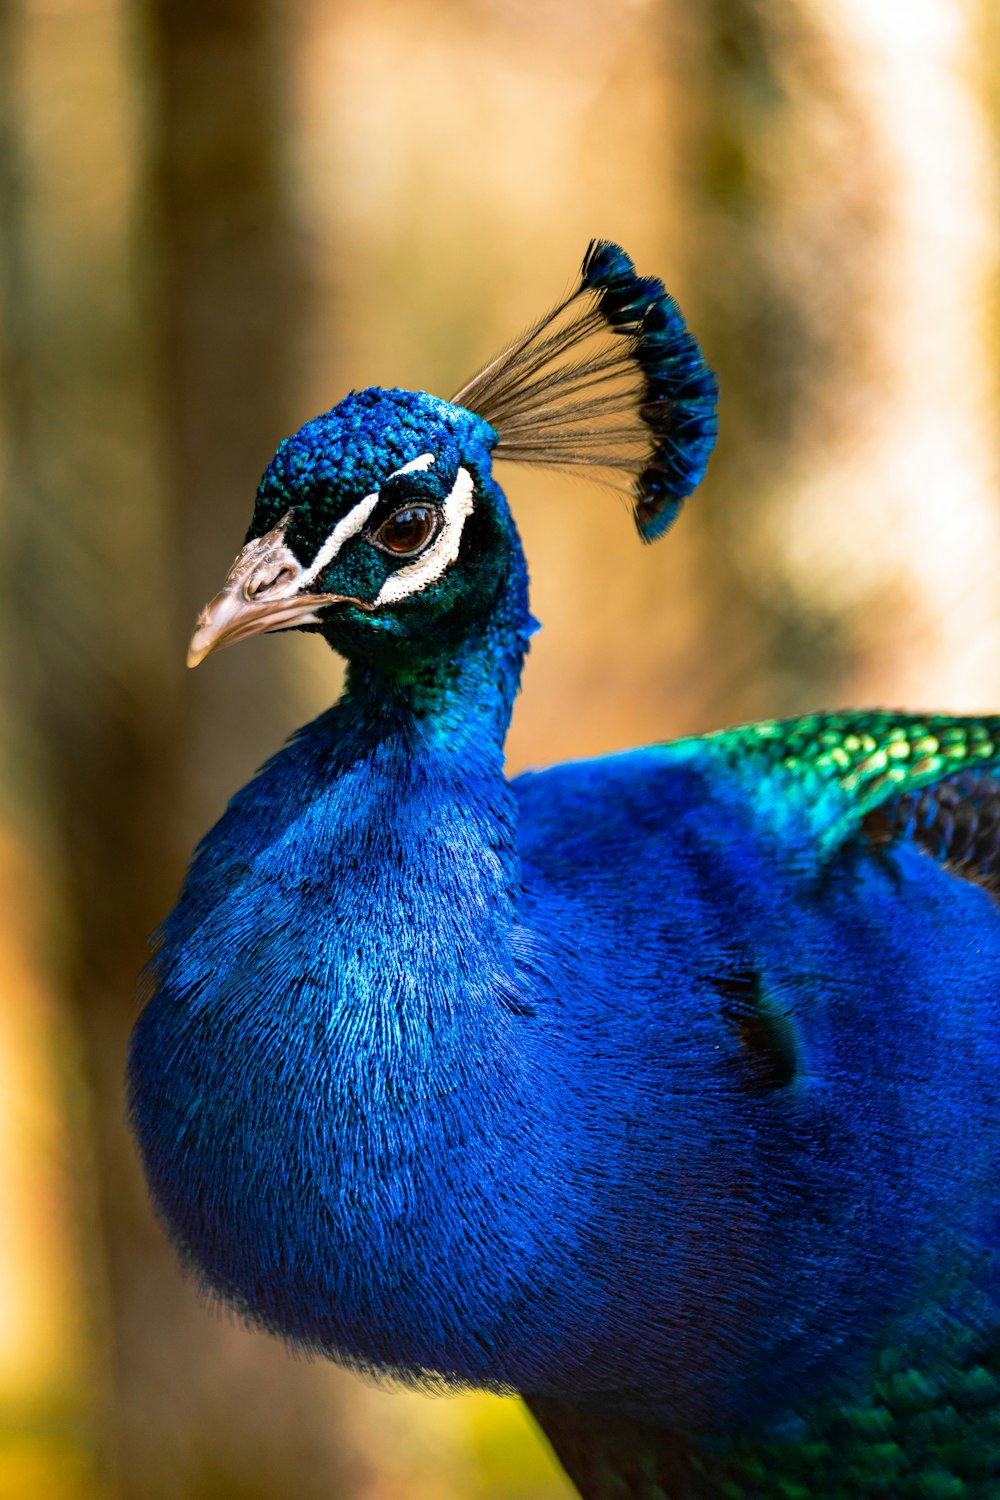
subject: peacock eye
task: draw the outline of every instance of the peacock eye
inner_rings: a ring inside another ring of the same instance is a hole
[[[397,510],[384,521],[375,534],[374,539],[378,545],[391,554],[400,557],[415,555],[423,550],[436,533],[437,529],[436,513],[427,506],[409,506]]]

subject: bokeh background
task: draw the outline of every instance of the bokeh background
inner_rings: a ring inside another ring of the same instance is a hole
[[[852,702],[975,710],[1000,707],[1000,500],[998,460],[1000,14],[988,0],[196,0],[4,0],[0,13],[0,1490],[1,1500],[555,1500],[569,1492],[515,1402],[388,1393],[287,1352],[204,1304],[179,1275],[148,1208],[124,1121],[121,1071],[147,935],[171,904],[191,845],[270,749],[337,694],[341,667],[315,639],[263,638],[185,674],[183,653],[195,610],[215,590],[242,538],[256,480],[279,438],[354,385],[411,385],[446,395],[566,288],[591,235],[615,237],[676,293],[722,379],[721,440],[706,483],[664,545],[640,549],[623,508],[598,487],[511,468],[503,477],[525,536],[543,634],[536,638],[508,745],[513,768],[751,719]]]

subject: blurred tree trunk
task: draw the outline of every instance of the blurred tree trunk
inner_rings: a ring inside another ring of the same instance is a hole
[[[919,16],[848,0],[820,8],[799,0],[708,0],[700,7],[673,5],[667,14],[667,55],[687,126],[677,145],[697,254],[690,309],[721,374],[720,443],[693,523],[709,532],[719,619],[713,689],[719,720],[788,713],[847,699],[893,699],[941,706],[983,708],[983,683],[997,678],[995,449],[988,435],[995,390],[990,328],[984,316],[995,262],[995,170],[981,59],[988,46],[976,5],[920,0]]]
[[[30,305],[31,271],[23,225],[29,196],[25,142],[22,137],[27,27],[22,7],[0,7],[0,536],[0,641],[0,967],[0,1201],[4,1204],[0,1247],[0,1498],[57,1494],[61,1500],[98,1500],[107,1481],[106,1386],[102,1379],[92,1236],[93,1200],[88,1150],[78,1148],[89,1123],[72,1036],[54,992],[54,975],[43,957],[52,939],[55,914],[48,890],[55,863],[46,833],[44,763],[24,681],[31,664],[17,604],[35,593],[23,576],[32,489],[27,436],[31,415]]]
[[[297,6],[275,0],[152,0],[150,44],[159,84],[152,146],[160,285],[158,317],[164,363],[165,467],[184,640],[198,608],[215,592],[243,540],[258,478],[280,440],[302,422],[300,354],[311,303],[304,245],[293,212],[290,100],[297,66]],[[186,847],[204,831],[205,821],[274,747],[283,714],[294,712],[287,640],[258,642],[263,651],[231,654],[217,673],[215,661],[186,682],[184,698],[193,708],[186,774],[205,795],[184,835]]]
[[[720,441],[700,503],[691,507],[695,525],[709,534],[710,578],[719,601],[712,718],[730,721],[793,712],[839,696],[853,664],[852,644],[839,613],[755,562],[768,521],[811,467],[825,464],[831,444],[856,442],[856,391],[870,382],[879,309],[871,272],[883,233],[884,133],[874,99],[855,83],[838,7],[816,9],[796,0],[709,0],[697,9],[675,6],[668,30],[688,127],[680,151],[698,263],[691,268],[695,318],[721,378]]]
[[[8,194],[13,325],[10,364],[15,404],[6,519],[8,585],[21,630],[10,632],[11,696],[24,724],[14,759],[41,789],[36,822],[39,845],[50,848],[60,909],[53,921],[53,962],[78,1030],[92,1102],[95,1210],[104,1260],[112,1418],[108,1486],[126,1500],[266,1500],[280,1493],[318,1500],[353,1492],[315,1368],[290,1359],[279,1345],[208,1312],[179,1271],[149,1208],[124,1119],[124,1059],[147,935],[170,906],[182,872],[192,826],[208,821],[208,806],[182,806],[182,769],[191,754],[217,757],[202,782],[211,805],[230,762],[274,742],[269,709],[277,695],[259,660],[228,674],[226,693],[181,691],[183,644],[193,605],[225,568],[242,535],[257,473],[288,421],[289,377],[304,295],[280,155],[286,63],[278,5],[160,3],[141,38],[124,0],[100,0],[80,10],[22,2],[10,20],[19,44],[4,57],[18,71],[15,157],[22,162],[23,192]],[[89,1152],[82,1142],[77,1167],[84,1183]]]

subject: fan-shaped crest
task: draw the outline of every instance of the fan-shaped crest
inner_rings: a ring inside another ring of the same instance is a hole
[[[626,252],[611,242],[596,240],[589,245],[575,290],[488,364],[451,399],[487,420],[499,435],[494,457],[531,464],[596,467],[626,484],[632,496],[637,527],[644,540],[653,541],[669,528],[683,500],[700,482],[716,439],[717,383],[678,308],[657,278],[638,277]]]

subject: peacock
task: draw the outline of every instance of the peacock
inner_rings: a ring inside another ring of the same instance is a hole
[[[1000,1493],[1000,719],[873,711],[812,713],[505,777],[504,738],[533,630],[524,552],[492,461],[579,467],[627,489],[641,539],[660,538],[703,476],[716,436],[717,384],[675,302],[614,243],[591,242],[572,292],[447,401],[401,388],[356,390],[280,444],[262,479],[243,551],[197,624],[188,661],[266,630],[317,633],[349,663],[341,699],[293,737],[235,797],[197,849],[177,904],[160,929],[127,1065],[130,1113],[154,1204],[180,1256],[202,1286],[260,1328],[361,1371],[415,1383],[521,1393],[585,1500],[995,1500]]]

